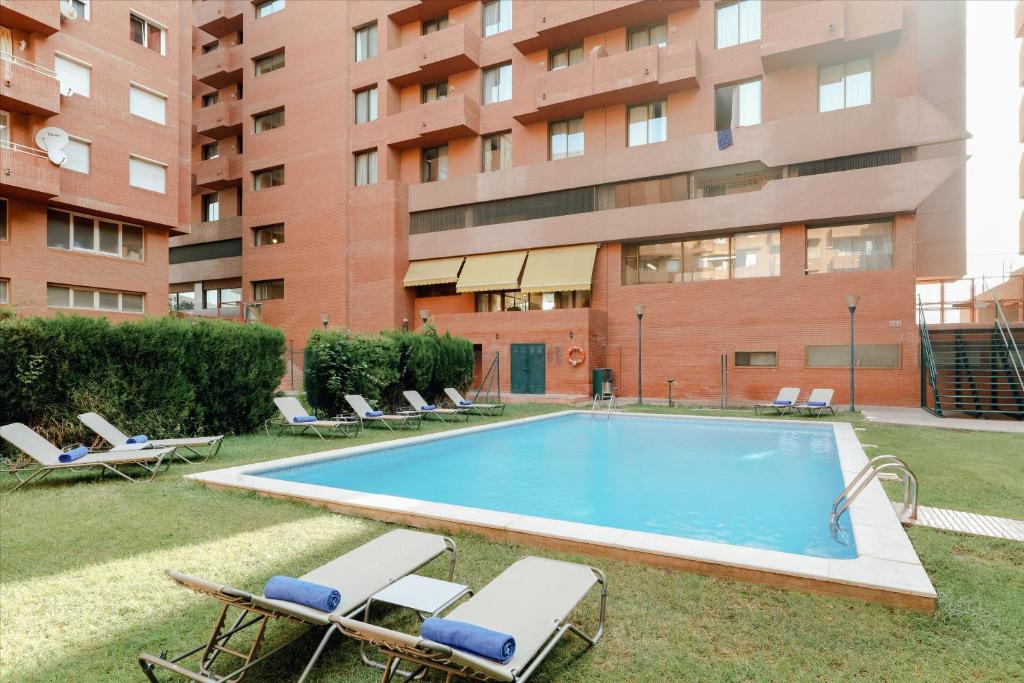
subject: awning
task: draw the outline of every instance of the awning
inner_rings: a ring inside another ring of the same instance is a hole
[[[517,251],[468,256],[457,283],[457,292],[467,292],[513,290],[519,289],[519,278],[527,251]]]
[[[403,281],[404,286],[411,287],[456,282],[459,278],[459,273],[465,257],[454,257],[410,262],[407,272]]]
[[[531,250],[528,257],[520,289],[523,293],[580,290],[590,290],[596,253],[598,244],[586,244],[573,246]]]

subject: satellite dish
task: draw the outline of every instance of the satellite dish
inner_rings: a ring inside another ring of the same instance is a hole
[[[70,97],[74,94],[74,90],[70,86],[66,86],[62,84],[60,87],[60,94],[66,97]]]
[[[69,2],[65,2],[62,0],[60,4],[60,12],[63,19],[74,20],[78,17],[77,11],[73,5]]]
[[[56,165],[61,165],[66,162],[67,156],[63,151],[69,142],[69,138],[66,132],[62,129],[55,127],[46,127],[36,132],[35,141],[38,147],[47,152],[50,161]]]

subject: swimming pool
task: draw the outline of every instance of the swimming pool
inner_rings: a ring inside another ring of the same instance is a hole
[[[576,413],[438,440],[408,444],[372,453],[259,472],[262,477],[450,504],[830,558],[856,557],[848,518],[843,517],[844,533],[837,539],[830,531],[829,513],[833,499],[843,487],[835,439],[831,427],[805,424],[742,423],[726,424],[713,420],[685,420],[618,415],[608,418]]]

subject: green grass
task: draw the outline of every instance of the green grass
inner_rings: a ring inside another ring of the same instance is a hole
[[[297,575],[385,531],[388,525],[243,493],[215,491],[181,480],[182,474],[403,436],[375,429],[356,439],[338,439],[329,444],[312,437],[250,435],[228,439],[218,457],[205,465],[177,465],[150,484],[136,485],[110,480],[53,479],[0,500],[0,681],[138,681],[137,652],[179,651],[201,640],[215,615],[215,605],[173,585],[160,570],[170,567],[257,591],[272,573]],[[608,632],[596,648],[588,652],[571,640],[559,645],[536,675],[536,681],[791,680],[1022,680],[1024,654],[1024,544],[912,528],[910,535],[939,593],[937,612],[929,615],[589,557],[495,543],[467,533],[455,536],[460,552],[457,579],[481,587],[520,555],[536,554],[592,563],[607,571],[610,587]],[[967,509],[980,513],[1024,517],[1024,440],[1018,435],[958,432],[868,424],[843,416],[863,428],[860,441],[906,459],[921,479],[921,504]],[[377,671],[358,665],[354,644],[340,639],[330,646],[312,680],[378,681]],[[314,646],[310,639],[252,674],[251,681],[283,681]],[[396,611],[379,614],[382,623],[398,628],[416,628],[407,614]],[[513,406],[505,417],[518,417],[558,409],[554,406]],[[578,620],[591,629],[597,620],[594,602],[581,609]],[[272,642],[295,627],[274,623],[270,629]],[[440,563],[429,570],[441,577]]]

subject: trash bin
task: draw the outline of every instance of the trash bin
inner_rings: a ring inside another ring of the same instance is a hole
[[[592,370],[592,395],[606,398],[612,395],[613,391],[613,381],[612,370],[609,368],[596,368]]]

